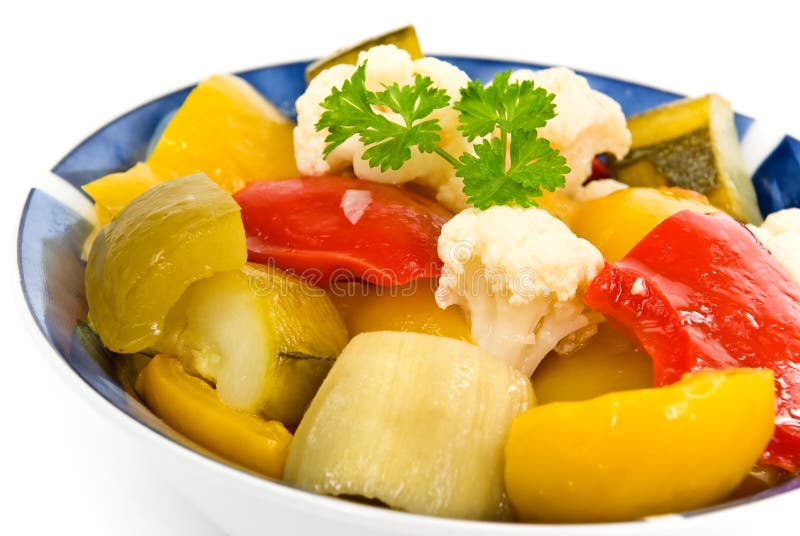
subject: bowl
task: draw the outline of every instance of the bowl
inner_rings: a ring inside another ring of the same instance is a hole
[[[150,142],[160,125],[184,100],[191,88],[185,88],[140,106],[104,126],[75,147],[54,167],[52,180],[43,187],[30,190],[18,231],[18,260],[22,289],[33,321],[38,326],[40,347],[46,358],[61,372],[61,376],[118,426],[125,428],[153,471],[167,480],[213,522],[231,534],[260,534],[273,529],[285,534],[309,534],[324,530],[329,534],[442,534],[446,533],[507,535],[695,534],[737,532],[776,503],[800,505],[800,476],[754,496],[700,510],[621,523],[570,525],[534,525],[453,520],[410,514],[305,492],[257,475],[221,459],[170,429],[125,389],[115,372],[112,357],[92,334],[78,325],[86,316],[81,248],[92,228],[90,199],[80,192],[80,186],[109,173],[124,170],[145,157]],[[736,114],[736,124],[763,214],[800,204],[800,141],[780,133],[766,131],[754,119]],[[304,70],[308,62],[295,62],[238,73],[290,117],[295,118],[294,103],[305,87]],[[592,87],[618,100],[627,116],[682,97],[680,95],[610,77],[584,73]],[[486,59],[439,56],[463,69],[470,77],[488,80],[498,71],[519,68],[542,69],[542,65]]]

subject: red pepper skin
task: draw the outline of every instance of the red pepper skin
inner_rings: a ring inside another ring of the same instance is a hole
[[[270,263],[304,277],[312,283],[324,285],[334,280],[357,279],[378,285],[402,285],[419,278],[439,277],[442,265],[437,253],[437,241],[442,226],[452,215],[437,203],[396,186],[338,176],[320,176],[278,181],[260,181],[251,183],[233,196],[240,206],[247,237],[248,259],[253,262]],[[369,201],[360,217],[348,219],[342,206],[342,198],[348,190],[369,191]]]
[[[610,178],[611,176],[610,172],[607,165],[605,163],[599,156],[595,156],[592,162],[591,174],[589,178],[584,182],[586,183],[595,180]]]
[[[634,247],[625,258],[614,264],[608,263],[586,291],[585,301],[640,341],[653,360],[655,385],[675,383],[683,374],[705,368],[762,367],[774,370],[777,403],[776,432],[761,461],[796,473],[800,464],[800,290],[782,266],[745,227],[723,213],[707,214],[683,211],[666,219]]]

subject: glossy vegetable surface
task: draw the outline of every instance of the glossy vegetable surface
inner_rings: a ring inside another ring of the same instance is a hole
[[[276,419],[289,426],[296,425],[348,339],[344,323],[325,292],[273,267],[247,264],[240,269],[217,274],[192,285],[166,318],[163,337],[155,344],[159,351],[178,355],[190,369],[215,384],[220,399],[230,406],[259,413],[269,419]]]
[[[204,173],[229,193],[237,191],[253,180],[274,180],[294,177],[298,175],[293,152],[293,123],[241,78],[229,75],[215,75],[199,83],[186,99],[166,128],[146,162],[140,162],[125,172],[113,173],[87,184],[84,189],[95,201],[97,214],[101,224],[105,224],[137,196],[160,182],[195,173]]]
[[[197,443],[240,465],[273,478],[281,478],[292,436],[280,422],[266,420],[256,415],[231,408],[220,401],[214,389],[204,381],[188,374],[178,359],[160,353],[142,370],[136,384],[137,391],[151,409],[171,427]]]
[[[95,202],[95,209],[99,224],[104,225],[108,223],[115,217],[134,199],[162,182],[162,181],[147,163],[141,162],[136,164],[125,172],[109,174],[84,186],[84,191],[90,195]]]
[[[160,184],[140,196],[123,210],[116,219],[105,227],[95,240],[89,256],[85,275],[86,293],[92,322],[104,345],[113,351],[123,353],[138,352],[154,345],[161,336],[165,317],[191,283],[222,271],[239,269],[246,260],[245,236],[238,207],[230,195],[202,174],[198,174]]]
[[[173,177],[202,171],[232,194],[254,180],[271,180],[291,178],[298,175],[294,160],[293,135],[294,124],[243,79],[229,75],[215,75],[200,83],[190,94],[168,126],[148,159],[149,163],[157,173]]]
[[[380,287],[352,282],[340,282],[332,285],[330,291],[331,298],[345,320],[351,337],[363,332],[380,331],[399,331],[423,333],[471,341],[470,327],[462,310],[458,307],[440,308],[435,301],[435,290],[438,284],[437,279],[420,279],[400,287]]]
[[[235,195],[236,201],[241,205],[250,261],[273,264],[293,272],[316,284],[343,279],[347,280],[358,279],[377,285],[401,285],[413,280],[439,276],[441,262],[437,254],[437,241],[440,229],[452,215],[439,205],[417,194],[389,185],[343,177],[321,176],[274,182],[258,181]]]
[[[621,261],[606,266],[589,287],[585,297],[586,302],[635,335],[653,359],[656,385],[664,385],[677,381],[685,373],[705,368],[764,367],[774,371],[778,409],[775,435],[762,461],[794,471],[800,462],[800,357],[800,290],[785,270],[745,227],[723,213],[705,215],[683,210],[665,220],[649,234]]]
[[[575,401],[584,400],[605,394],[609,392],[652,387],[653,383],[652,361],[648,355],[627,337],[606,323],[598,325],[598,333],[588,340],[586,344],[574,352],[563,356],[552,351],[536,369],[532,378],[532,383],[539,403],[543,404],[559,401]]]
[[[729,103],[719,95],[711,94],[699,98],[687,99],[669,103],[629,118],[628,124],[632,137],[631,149],[623,161],[612,161],[612,175],[622,181],[633,186],[675,186],[694,190],[708,197],[712,204],[722,209],[741,221],[758,224],[762,220],[753,186],[742,159],[734,119],[734,113]]]
[[[543,522],[582,522],[615,521],[698,508],[723,499],[735,489],[748,473],[772,435],[774,418],[773,376],[769,370],[732,369],[723,371],[705,371],[687,376],[680,382],[668,387],[618,392],[582,402],[564,402],[541,405],[518,416],[511,425],[506,450],[505,479],[508,493],[515,510],[523,520]]]
[[[300,488],[328,494],[366,497],[408,512],[471,519],[508,519],[510,512],[503,484],[503,450],[508,428],[513,418],[536,402],[527,377],[474,345],[448,338],[413,333],[377,332],[360,334],[346,346],[298,427],[286,464],[286,481]]]
[[[646,235],[667,217],[682,210],[691,210],[704,213],[717,211],[703,196],[694,192],[677,188],[661,188],[633,187],[614,192],[606,196],[582,203],[574,212],[571,228],[578,236],[587,240],[600,250],[606,260],[613,262],[622,258]]]

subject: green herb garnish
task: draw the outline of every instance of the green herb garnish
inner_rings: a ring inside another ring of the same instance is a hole
[[[479,81],[472,81],[460,91],[460,99],[452,105],[459,113],[459,129],[470,142],[489,135],[497,129],[500,135],[474,144],[475,154],[452,155],[437,145],[440,140],[438,119],[429,118],[432,111],[450,106],[450,99],[444,90],[434,87],[431,78],[417,75],[413,85],[401,86],[397,84],[385,85],[383,91],[375,92],[365,89],[366,63],[362,63],[340,89],[334,88],[321,105],[325,110],[316,126],[317,130],[328,129],[324,153],[326,157],[337,147],[356,134],[366,148],[363,157],[373,167],[397,170],[411,158],[411,148],[416,147],[422,153],[436,153],[449,162],[464,182],[463,193],[468,196],[468,202],[479,209],[485,209],[493,205],[515,203],[523,207],[536,206],[535,198],[542,196],[542,189],[552,191],[565,185],[564,175],[569,172],[565,159],[546,139],[538,137],[537,130],[555,115],[554,95],[528,81],[509,83],[510,71],[498,73],[490,86],[485,86]],[[395,123],[376,111],[374,107],[384,107],[402,116],[403,124]]]

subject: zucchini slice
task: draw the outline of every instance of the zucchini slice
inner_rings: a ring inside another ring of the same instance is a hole
[[[686,99],[658,107],[627,119],[632,136],[632,144],[628,155],[622,160],[611,159],[612,176],[632,186],[674,186],[697,191],[707,196],[711,204],[726,211],[738,220],[750,223],[760,223],[762,219],[752,183],[742,161],[734,119],[734,113],[728,101],[715,93],[698,98]]]
[[[363,41],[350,47],[340,50],[331,55],[313,62],[306,68],[305,75],[306,82],[310,81],[322,71],[338,64],[350,64],[354,66],[357,62],[359,53],[376,46],[392,44],[408,52],[412,59],[419,59],[423,57],[421,49],[414,26],[409,25]]]

